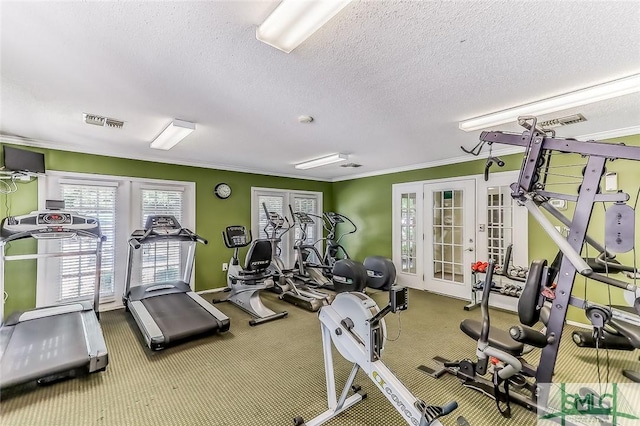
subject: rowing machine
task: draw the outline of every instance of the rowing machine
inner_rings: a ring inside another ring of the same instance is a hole
[[[381,311],[374,300],[362,293],[339,293],[331,304],[320,309],[319,318],[321,322],[326,379],[328,410],[307,422],[300,417],[294,418],[294,426],[316,426],[321,425],[338,415],[366,397],[358,386],[352,385],[359,368],[363,370],[403,417],[408,424],[417,426],[442,425],[437,419],[457,409],[457,403],[452,401],[443,406],[430,406],[413,395],[380,359],[386,332],[386,327],[383,317],[390,312],[402,311],[408,308],[408,293],[406,288],[394,286],[390,289],[390,303]],[[354,364],[351,373],[338,400],[336,393],[331,341],[342,356]],[[350,390],[355,392],[349,397]]]

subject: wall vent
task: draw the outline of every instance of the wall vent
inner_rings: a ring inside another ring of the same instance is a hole
[[[347,163],[340,165],[340,167],[349,168],[357,168],[362,166],[361,164],[353,163]]]
[[[547,129],[559,127],[587,121],[587,119],[581,114],[576,114],[567,116],[553,119],[549,120],[539,123],[540,126]]]
[[[83,113],[83,119],[86,124],[94,125],[103,127],[107,127],[121,129],[125,123],[122,121],[93,114]]]

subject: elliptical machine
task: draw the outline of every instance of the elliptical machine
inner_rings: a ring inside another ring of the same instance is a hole
[[[268,268],[271,263],[271,244],[270,240],[260,239],[252,242],[251,232],[246,230],[245,226],[228,226],[222,234],[225,246],[235,250],[230,262],[227,277],[227,287],[224,291],[231,293],[226,299],[212,301],[216,303],[228,301],[254,317],[248,322],[252,326],[283,318],[289,314],[285,311],[276,313],[265,306],[260,298],[260,291],[275,286]],[[244,267],[239,264],[238,254],[239,248],[251,245],[246,256]]]
[[[284,263],[280,257],[280,249],[279,245],[282,236],[293,229],[294,225],[290,223],[288,219],[275,212],[269,212],[264,202],[262,205],[267,219],[267,223],[264,229],[271,246],[271,262],[269,269],[274,277],[275,285],[272,290],[279,294],[279,298],[311,312],[316,312],[325,304],[331,303],[333,296],[323,292],[295,283],[293,270],[285,269]]]
[[[326,248],[324,256],[322,260],[325,265],[333,267],[333,266],[338,260],[351,258],[345,248],[339,242],[347,235],[353,234],[357,231],[357,227],[354,222],[344,215],[334,212],[324,212],[325,223],[324,226],[327,231],[326,242]],[[352,229],[337,236],[337,226],[342,223],[347,223],[351,225]]]
[[[300,234],[297,238],[294,246],[295,256],[295,278],[301,281],[306,285],[318,288],[325,288],[329,290],[336,291],[331,280],[332,272],[332,267],[319,263],[322,261],[322,257],[315,244],[324,238],[317,239],[313,244],[307,244],[308,226],[315,226],[314,216],[324,222],[323,217],[309,213],[300,211],[294,212],[292,206],[288,205],[292,217],[294,226],[298,226]],[[317,262],[311,262],[314,258]]]
[[[381,311],[373,299],[360,292],[351,292],[339,293],[331,304],[322,308],[319,314],[322,330],[322,337],[325,366],[328,410],[307,422],[301,417],[296,417],[293,422],[297,426],[319,426],[332,419],[364,399],[366,395],[359,386],[352,386],[358,370],[362,369],[387,398],[408,424],[424,426],[441,424],[437,419],[454,411],[458,405],[454,400],[443,406],[433,406],[414,396],[381,360],[386,331],[384,316],[390,312],[394,313],[408,309],[408,293],[407,288],[395,286],[389,290],[389,304]],[[338,400],[336,394],[332,349],[330,345],[332,341],[338,351],[344,358],[353,363],[353,367]],[[348,397],[351,388],[355,393]]]

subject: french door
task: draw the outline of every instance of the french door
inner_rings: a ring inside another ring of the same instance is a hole
[[[459,180],[424,184],[424,289],[430,291],[458,298],[469,299],[471,292],[471,271],[470,266],[475,258],[475,180]]]

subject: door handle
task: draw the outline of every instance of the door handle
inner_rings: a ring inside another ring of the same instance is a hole
[[[474,249],[470,247],[466,249],[464,250],[466,251],[473,252],[474,250]]]

